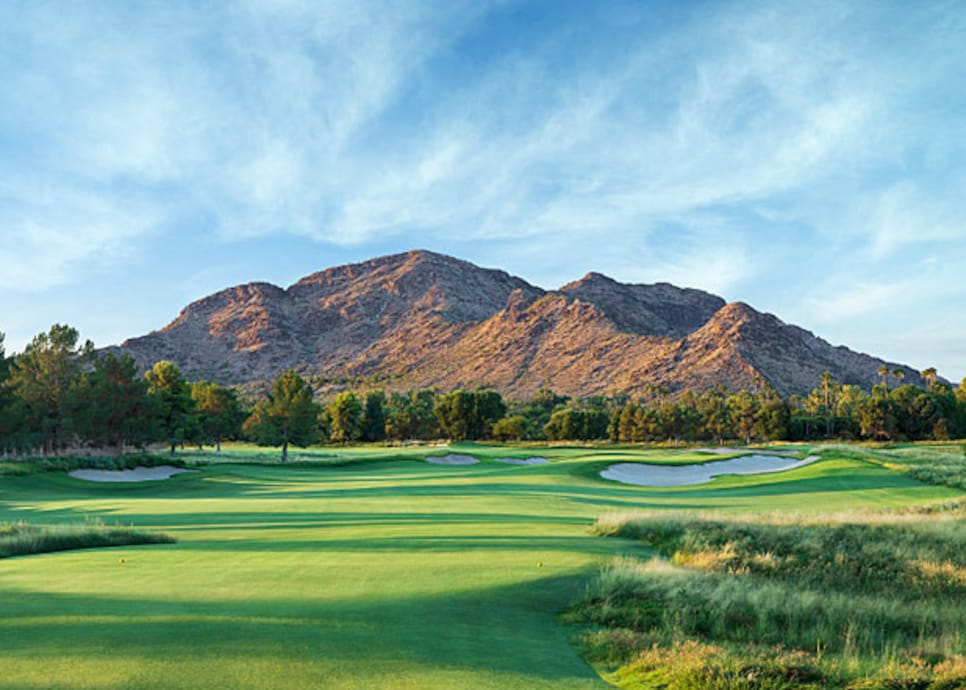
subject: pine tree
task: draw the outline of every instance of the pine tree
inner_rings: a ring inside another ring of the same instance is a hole
[[[336,396],[327,408],[331,426],[330,439],[342,443],[358,440],[362,437],[363,411],[362,406],[355,394],[350,391],[345,391]]]
[[[173,362],[163,360],[156,363],[152,369],[146,373],[145,377],[148,384],[148,392],[157,406],[159,435],[170,448],[170,454],[174,455],[177,445],[182,444],[196,432],[198,421],[194,401],[191,396],[191,388],[179,369]]]
[[[74,437],[73,421],[70,415],[69,402],[69,389],[79,381],[83,366],[93,354],[93,344],[89,341],[79,345],[79,331],[66,325],[54,324],[48,333],[39,334],[27,345],[23,353],[14,359],[10,375],[10,384],[15,394],[23,404],[26,427],[40,436],[46,452],[52,452],[70,443]]]
[[[236,392],[232,389],[210,381],[200,381],[191,385],[191,396],[194,401],[198,415],[200,440],[215,444],[217,450],[220,454],[222,440],[236,436],[239,432],[245,417]]]
[[[276,378],[266,399],[259,402],[245,424],[245,429],[260,446],[282,446],[281,461],[287,462],[289,444],[304,447],[319,440],[319,422],[320,406],[314,402],[314,392],[311,386],[294,371],[290,370]]]
[[[159,410],[155,400],[148,396],[148,384],[138,373],[134,360],[128,354],[118,358],[111,352],[95,360],[94,369],[84,374],[70,393],[72,413],[77,433],[83,440],[96,446],[110,446],[123,453],[127,445],[142,446],[157,435],[156,424]]]
[[[386,433],[385,396],[382,390],[377,390],[366,394],[361,425],[361,438],[365,441],[381,441],[385,439]]]

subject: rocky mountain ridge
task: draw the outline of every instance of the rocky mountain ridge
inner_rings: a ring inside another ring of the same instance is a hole
[[[868,388],[878,380],[879,366],[906,370],[909,383],[919,380],[913,369],[829,344],[809,332],[741,303],[726,304],[724,299],[699,290],[679,288],[669,284],[628,285],[594,272],[551,292],[506,273],[429,251],[413,251],[319,271],[285,289],[266,283],[252,283],[223,290],[189,304],[175,320],[161,330],[126,341],[112,350],[131,354],[143,369],[164,358],[176,362],[189,377],[239,384],[268,379],[290,367],[334,381],[366,380],[392,390],[432,386],[440,389],[492,387],[509,396],[525,397],[544,386],[567,395],[624,394],[638,396],[654,384],[673,392],[722,385],[734,391],[767,382],[783,394],[802,393],[816,386],[821,372],[828,370],[839,380]]]

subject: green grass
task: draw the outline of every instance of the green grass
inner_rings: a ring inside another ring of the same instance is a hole
[[[823,452],[860,459],[903,472],[920,481],[932,484],[948,486],[966,491],[966,443],[934,443],[872,445],[868,447],[858,446],[826,446]]]
[[[0,524],[0,558],[80,549],[112,547],[151,544],[173,543],[174,539],[168,535],[140,530],[129,527],[104,525],[99,519],[80,524],[64,524],[41,526],[18,522]]]
[[[614,461],[685,462],[703,456],[690,451],[573,447],[511,447],[462,443],[447,447],[381,448],[377,446],[301,450],[289,465],[278,465],[277,450],[230,446],[222,453],[179,453],[178,458],[202,470],[160,482],[96,485],[55,473],[0,477],[0,521],[26,520],[38,525],[99,519],[172,534],[178,543],[66,552],[3,560],[0,569],[0,661],[3,688],[158,688],[181,687],[297,688],[595,688],[607,685],[571,644],[560,614],[585,591],[594,574],[617,557],[643,555],[648,549],[627,538],[602,539],[590,532],[597,515],[642,509],[814,512],[948,502],[963,494],[948,488],[922,484],[900,473],[861,459],[831,457],[792,472],[746,477],[723,477],[707,485],[668,489],[623,486],[597,478],[595,469]],[[482,459],[478,465],[454,467],[429,465],[422,456],[465,452]],[[549,457],[550,464],[520,467],[491,461],[505,455]]]
[[[837,687],[892,687],[886,681],[900,683],[893,687],[952,688],[966,685],[966,501],[960,500],[939,511],[926,509],[851,512],[822,516],[771,515],[739,516],[659,513],[606,516],[595,525],[598,534],[634,539],[651,547],[661,557],[650,560],[624,559],[607,567],[570,618],[596,627],[584,637],[590,656],[619,667],[613,677],[623,683],[662,682],[671,688],[752,687]],[[752,667],[769,670],[751,684],[727,684]]]

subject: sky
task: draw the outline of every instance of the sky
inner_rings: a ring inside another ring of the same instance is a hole
[[[434,250],[510,272],[549,290],[594,271],[631,283],[667,282],[707,290],[809,329],[826,340],[920,369],[932,366],[955,383],[966,374],[966,4],[958,1],[649,1],[319,0],[50,2],[7,0],[0,4],[0,319],[9,355],[54,323],[69,323],[101,347],[163,327],[189,302],[228,286],[262,280],[285,286],[323,268],[415,248]]]

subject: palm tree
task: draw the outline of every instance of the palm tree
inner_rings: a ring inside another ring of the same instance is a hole
[[[821,376],[821,387],[826,418],[826,435],[831,438],[833,431],[833,422],[834,418],[833,414],[832,397],[833,388],[836,382],[829,371],[824,371]]]
[[[883,364],[878,368],[878,373],[882,378],[882,382],[883,386],[887,386],[887,378],[889,373],[889,369],[887,365]]]
[[[920,373],[927,384],[927,388],[932,389],[933,386],[938,376],[936,367],[930,367],[925,369]]]
[[[896,368],[893,372],[893,374],[901,386],[901,383],[905,377],[905,371],[900,368]]]

